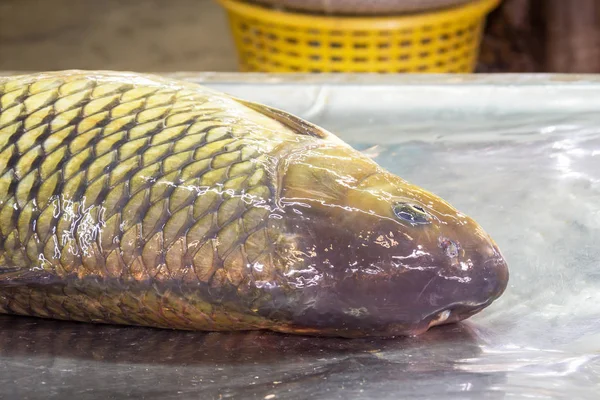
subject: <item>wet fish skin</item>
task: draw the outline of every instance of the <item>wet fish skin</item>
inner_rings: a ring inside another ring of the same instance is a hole
[[[506,265],[495,244],[474,221],[456,211],[443,200],[394,176],[329,133],[287,113],[237,99],[196,85],[144,75],[108,72],[65,71],[0,79],[0,312],[82,321],[196,330],[235,330],[266,329],[284,332],[345,336],[388,336],[420,333],[435,324],[459,321],[487,306],[504,291],[508,277]]]

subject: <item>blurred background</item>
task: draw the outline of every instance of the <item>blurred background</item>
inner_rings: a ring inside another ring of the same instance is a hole
[[[205,71],[233,71],[237,69],[236,55],[224,10],[213,0],[0,0],[0,70],[48,70],[77,68],[152,71],[200,70]]]
[[[0,0],[0,71],[52,70],[73,68],[148,71],[231,71],[386,72],[600,72],[599,14],[600,4],[598,0],[388,0],[263,0],[257,1],[223,0],[219,2],[212,0]]]

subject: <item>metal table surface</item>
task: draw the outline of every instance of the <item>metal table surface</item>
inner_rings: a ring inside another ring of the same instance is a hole
[[[440,76],[419,77],[192,74],[176,74],[250,100],[262,102],[293,112],[329,129],[395,173],[438,194],[481,223],[496,240],[510,264],[511,279],[504,297],[464,324],[435,328],[420,337],[382,340],[315,338],[254,332],[222,334],[94,325],[5,316],[0,316],[0,398],[36,399],[55,398],[100,399],[136,398],[155,399],[211,399],[232,398],[289,399],[600,399],[600,136],[600,78],[593,76]]]

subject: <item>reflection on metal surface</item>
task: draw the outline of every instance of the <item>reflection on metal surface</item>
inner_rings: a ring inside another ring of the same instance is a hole
[[[66,396],[89,398],[100,395],[121,397],[175,398],[179,396],[211,399],[226,398],[263,398],[273,393],[278,398],[336,398],[345,393],[358,397],[372,397],[395,398],[399,392],[406,395],[446,393],[457,395],[462,392],[483,393],[506,381],[504,374],[473,371],[459,368],[464,360],[478,359],[482,352],[476,336],[467,325],[455,325],[433,329],[420,337],[395,340],[316,338],[263,333],[205,333],[105,326],[2,316],[0,320],[0,331],[7,333],[0,336],[1,375],[3,380],[20,382],[2,393],[17,397],[37,397],[33,393],[38,385]],[[443,379],[442,370],[455,371],[452,380]],[[446,353],[443,359],[434,356],[441,352]],[[502,398],[499,392],[494,398]],[[39,398],[48,394],[44,391]]]

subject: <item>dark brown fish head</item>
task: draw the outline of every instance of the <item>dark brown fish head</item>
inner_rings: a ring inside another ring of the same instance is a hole
[[[413,335],[426,331],[431,326],[463,320],[485,308],[504,292],[508,279],[507,265],[496,244],[475,221],[458,211],[442,199],[383,170],[372,162],[347,151],[330,149],[309,152],[289,162],[282,183],[282,202],[287,205],[288,230],[297,238],[298,247],[293,264],[289,263],[285,273],[297,294],[289,304],[288,317],[292,322],[286,330],[349,336],[375,335],[380,336]]]

